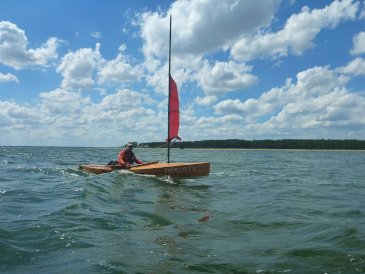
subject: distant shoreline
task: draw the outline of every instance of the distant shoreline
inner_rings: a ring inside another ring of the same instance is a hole
[[[255,149],[251,148],[186,148],[182,149],[178,148],[172,148],[172,150],[238,150],[255,151],[259,150],[272,151],[360,151],[364,152],[365,150],[352,149],[280,149],[260,148]],[[123,150],[126,148],[120,148],[100,147],[89,147],[92,149],[116,149]],[[157,150],[155,149],[162,150],[166,150],[166,148],[134,148],[133,150],[147,149],[148,150]]]
[[[252,140],[230,139],[225,139],[223,140],[213,140],[191,141],[182,141],[174,144],[174,148],[180,148],[187,149],[191,148],[212,149],[251,149],[253,150],[260,149],[307,150],[365,150],[365,140],[347,139],[342,140],[334,139],[301,139],[263,140]],[[154,148],[167,144],[163,142],[136,143],[137,147]]]
[[[255,151],[259,151],[257,150],[264,151],[355,151],[364,152],[365,150],[365,149],[295,149],[273,148],[182,148],[184,149],[174,147],[170,150],[212,150],[216,151],[223,150],[230,150]],[[18,147],[35,148],[39,147],[40,148],[71,148],[90,149],[94,149],[117,150],[123,150],[126,148],[114,147],[83,147],[53,146],[0,146],[4,148],[9,147]],[[146,149],[147,150],[166,150],[166,148],[134,148],[134,150]]]

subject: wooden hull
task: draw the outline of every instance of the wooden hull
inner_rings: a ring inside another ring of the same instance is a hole
[[[136,166],[129,169],[128,170],[134,173],[139,174],[146,175],[165,176],[169,176],[175,178],[186,178],[193,177],[208,176],[210,171],[210,162],[201,162],[199,163],[155,163],[146,165]],[[80,168],[97,174],[112,172],[116,170],[121,170],[126,168],[121,166],[99,165],[79,165]]]
[[[186,178],[193,177],[208,176],[210,171],[210,162],[202,162],[200,163],[158,163],[145,166],[137,167],[130,168],[129,170],[137,174],[153,175],[158,176],[169,176],[175,178]]]
[[[79,165],[79,168],[96,174],[99,174],[112,172],[116,170],[120,170],[125,169],[125,167],[116,165]]]

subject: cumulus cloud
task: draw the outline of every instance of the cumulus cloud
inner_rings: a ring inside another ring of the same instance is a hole
[[[27,50],[28,41],[24,31],[20,29],[14,24],[10,22],[4,21],[0,21],[0,62],[15,69],[19,70],[28,66],[34,66],[38,65],[43,66],[47,65],[48,59],[54,59],[58,58],[58,54],[56,52],[57,47],[59,42],[57,38],[51,38],[44,44],[40,48]]]
[[[105,61],[103,65],[99,69],[98,75],[99,77],[98,83],[100,84],[108,80],[116,82],[123,82],[138,81],[142,75],[142,70],[137,67],[132,67],[128,62],[127,57],[120,53],[119,53],[116,59],[109,61]]]
[[[34,110],[36,109],[32,108],[23,107],[13,104],[7,108],[7,113],[10,118],[23,119],[27,119],[32,120],[30,119],[35,119],[39,118],[39,114]]]
[[[287,135],[292,136],[308,136],[308,138],[318,138],[318,134],[324,137],[328,137],[333,139],[338,138],[348,138],[356,136],[358,137],[362,135],[365,124],[365,97],[355,93],[350,93],[344,88],[335,88],[333,91],[325,95],[315,98],[314,97],[304,102],[299,101],[286,105],[276,116],[272,116],[269,120],[261,124],[253,124],[246,126],[246,130],[256,134],[261,133],[271,135],[283,136]]]
[[[94,105],[95,108],[99,108],[103,110],[119,110],[119,111],[127,109],[131,109],[135,108],[139,106],[143,103],[144,104],[151,104],[155,102],[148,95],[127,89],[123,89],[118,91],[117,93],[108,95],[104,97],[100,104]]]
[[[182,138],[188,134],[189,138],[201,140],[201,139],[224,138],[232,138],[232,136],[238,137],[239,131],[243,125],[244,118],[239,115],[224,115],[226,116],[214,117],[203,117],[205,116],[199,118],[191,117],[192,123],[184,123],[180,130],[182,134],[181,135]]]
[[[219,63],[212,67],[205,66],[203,59],[204,55],[222,50],[228,50],[231,44],[237,41],[245,35],[253,33],[259,29],[269,25],[280,0],[271,1],[267,0],[247,1],[239,1],[233,0],[223,1],[217,0],[205,1],[201,0],[189,1],[178,0],[172,4],[166,15],[159,12],[146,12],[138,15],[138,24],[141,29],[141,36],[144,40],[143,51],[145,58],[144,66],[153,75],[147,78],[148,84],[154,86],[157,93],[165,93],[165,87],[160,86],[163,81],[160,76],[167,64],[163,62],[168,55],[169,21],[169,14],[172,14],[172,52],[173,58],[172,71],[183,71],[183,77],[181,82],[198,80],[199,82],[205,77],[217,73],[225,80],[219,83],[219,87],[215,88],[212,80],[200,85],[211,93],[223,94],[227,91],[245,88],[252,85],[257,79],[249,74],[243,74],[248,68],[244,65],[230,63],[224,64]],[[209,67],[215,71],[208,72]],[[233,74],[235,79],[228,78]],[[205,71],[201,72],[203,66]]]
[[[61,114],[81,114],[82,110],[82,106],[90,103],[91,101],[89,97],[83,98],[80,93],[71,92],[61,89],[56,89],[55,91],[47,92],[43,92],[39,95],[42,99],[41,110],[46,113],[58,115]]]
[[[102,84],[106,81],[121,82],[126,82],[139,81],[142,75],[142,71],[139,66],[132,67],[128,62],[128,56],[119,53],[116,59],[108,61],[101,57],[100,50],[100,44],[97,43],[94,50],[90,48],[84,48],[80,49],[75,52],[70,52],[63,57],[61,65],[57,68],[57,72],[61,73],[64,78],[62,82],[62,86],[64,89],[75,90],[91,90],[95,83],[94,76],[98,76],[98,84]],[[125,46],[121,45],[118,50],[125,51]],[[96,75],[93,74],[97,71]]]
[[[167,96],[168,92],[168,63],[165,63],[165,65],[161,67],[152,73],[147,75],[146,74],[146,78],[147,84],[154,87],[154,91],[157,93]],[[181,89],[182,83],[192,81],[192,76],[191,78],[192,71],[187,69],[181,68],[177,69],[174,69],[170,72],[177,85],[179,91]]]
[[[58,89],[53,91],[40,93],[40,99],[37,107],[21,106],[13,102],[6,101],[4,102],[0,101],[0,131],[5,134],[0,134],[0,142],[10,143],[4,136],[11,136],[17,130],[17,138],[10,141],[14,144],[23,144],[23,140],[27,140],[27,144],[34,142],[39,145],[39,140],[43,140],[43,145],[55,145],[55,143],[47,143],[47,140],[62,140],[64,142],[71,138],[74,145],[85,145],[84,135],[88,137],[88,145],[100,145],[100,141],[110,139],[110,144],[121,145],[118,140],[125,138],[131,140],[139,140],[141,132],[143,132],[152,140],[164,140],[161,133],[161,120],[166,121],[166,112],[161,112],[156,115],[155,111],[146,107],[146,105],[157,103],[151,99],[149,95],[126,89],[116,91],[116,93],[105,96],[101,102],[97,103],[92,102],[89,97],[82,96],[81,92],[72,92],[62,89]],[[27,129],[27,131],[18,132],[19,128]]]
[[[287,79],[286,85],[280,88],[274,88],[269,91],[264,93],[257,99],[249,99],[243,103],[239,99],[233,100],[229,99],[221,102],[214,106],[216,113],[221,114],[247,114],[252,117],[258,117],[268,115],[280,110],[284,106],[290,103],[298,101],[305,101],[312,97],[328,94],[334,87],[343,86],[348,82],[349,78],[342,75],[338,75],[333,71],[329,70],[328,66],[326,67],[317,67],[301,72],[297,74],[297,83],[292,85],[292,79]]]
[[[249,88],[256,84],[258,78],[246,72],[251,71],[251,67],[245,65],[244,63],[240,64],[232,61],[226,62],[216,62],[213,67],[210,66],[208,61],[205,61],[204,66],[196,75],[199,85],[202,87],[208,97],[209,96],[224,95],[226,92],[231,91]]]
[[[276,33],[269,31],[261,31],[252,37],[244,37],[233,46],[231,50],[232,57],[238,60],[251,60],[258,57],[266,57],[277,58],[282,56],[286,56],[290,53],[297,55],[301,55],[305,50],[314,46],[313,41],[317,34],[324,28],[333,28],[343,21],[356,19],[356,14],[359,9],[360,3],[350,0],[336,1],[322,9],[313,9],[312,11],[307,7],[303,7],[299,14],[293,14],[286,22],[284,28]]]
[[[354,36],[353,41],[353,45],[354,43],[353,49],[349,52],[353,55],[365,53],[365,32],[361,32]]]
[[[332,71],[327,67],[316,67],[297,74],[297,83],[293,84],[291,79],[287,79],[285,86],[278,88],[274,88],[267,92],[262,94],[257,100],[252,98],[242,103],[239,99],[233,100],[226,100],[221,102],[214,106],[216,113],[223,114],[245,114],[245,121],[248,125],[235,127],[238,135],[253,136],[275,136],[282,138],[286,136],[304,138],[318,138],[318,136],[323,136],[323,138],[359,138],[364,132],[365,118],[365,98],[359,93],[349,92],[344,86],[350,78],[343,75],[337,75],[338,70]],[[255,117],[266,116],[271,115],[270,119],[261,123],[253,122]]]
[[[15,102],[4,101],[0,101],[0,126],[15,127],[37,127],[42,125],[51,123],[52,119],[48,117],[42,113],[37,108],[33,107],[25,107],[17,105]]]
[[[233,61],[225,62],[216,62],[212,67],[208,61],[200,62],[199,69],[196,71],[184,68],[173,68],[172,75],[180,90],[182,83],[197,81],[198,85],[202,88],[206,95],[211,99],[215,96],[220,96],[225,94],[230,91],[245,89],[247,89],[255,85],[259,78],[249,73],[248,73],[253,68],[243,63],[237,63]],[[155,92],[166,95],[168,91],[168,83],[167,79],[168,71],[168,62],[164,66],[159,68],[152,74],[146,76],[147,83],[155,88]]]
[[[202,117],[198,119],[197,124],[197,125],[201,126],[212,127],[223,126],[229,124],[234,124],[238,123],[243,122],[243,117],[242,117],[238,115],[224,115],[226,116],[218,117],[219,118],[211,117]]]
[[[19,81],[17,77],[9,73],[5,75],[1,73],[0,74],[0,83],[3,82],[9,82],[13,81],[19,83]]]
[[[172,30],[173,35],[172,46],[175,55],[184,54],[202,54],[226,47],[229,41],[234,41],[246,33],[251,33],[262,27],[267,26],[271,21],[276,8],[280,1],[263,0],[251,1],[242,1],[230,0],[224,1],[216,0],[206,1],[202,0],[190,1],[186,1],[178,0],[173,3],[165,16],[156,11],[155,13],[147,12],[139,15],[139,24],[141,28],[141,35],[145,42],[143,50],[146,56],[155,56],[159,58],[163,58],[168,56],[169,19],[168,15],[171,14],[173,19]]]
[[[64,78],[62,82],[62,86],[64,89],[77,90],[90,90],[93,86],[95,82],[92,78],[93,72],[99,61],[101,57],[99,49],[101,44],[97,43],[94,51],[92,48],[86,48],[80,49],[75,52],[70,52],[63,57],[61,65],[57,68],[57,72],[61,73]]]
[[[365,60],[362,58],[359,57],[354,60],[348,63],[347,66],[343,67],[340,67],[335,70],[338,72],[348,74],[353,74],[356,76],[361,75],[365,75]]]
[[[198,96],[198,97],[195,98],[195,101],[198,105],[203,106],[207,106],[211,105],[217,101],[219,99],[215,96],[207,96],[203,98],[202,98]]]

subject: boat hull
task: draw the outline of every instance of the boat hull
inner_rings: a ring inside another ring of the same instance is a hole
[[[146,166],[136,167],[130,168],[129,170],[137,174],[151,175],[160,176],[169,176],[175,178],[186,178],[193,177],[208,176],[210,171],[210,162],[201,162],[199,163],[158,163]]]
[[[210,162],[201,162],[199,163],[155,163],[147,165],[136,166],[128,169],[130,171],[137,174],[147,175],[164,176],[169,176],[173,178],[184,178],[195,177],[208,176],[210,171]],[[126,168],[122,166],[104,165],[78,165],[81,169],[98,174],[113,172],[113,171],[125,169]]]
[[[79,168],[96,174],[99,174],[112,172],[118,170],[126,169],[125,167],[116,165],[79,165]]]

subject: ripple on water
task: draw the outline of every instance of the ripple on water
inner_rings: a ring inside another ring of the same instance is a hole
[[[96,175],[79,169],[74,164],[90,161],[103,163],[116,157],[118,150],[75,148],[6,148],[5,152],[0,148],[1,175],[0,196],[0,242],[4,248],[0,248],[0,272],[34,273],[39,272],[119,272],[164,273],[175,272],[252,273],[309,272],[346,273],[365,272],[364,239],[363,183],[365,154],[360,153],[350,154],[277,151],[221,151],[218,158],[217,151],[203,151],[185,150],[174,152],[176,161],[191,159],[201,160],[211,159],[211,175],[200,179],[178,180],[137,175],[127,171]],[[221,155],[228,159],[226,163],[221,163]]]

